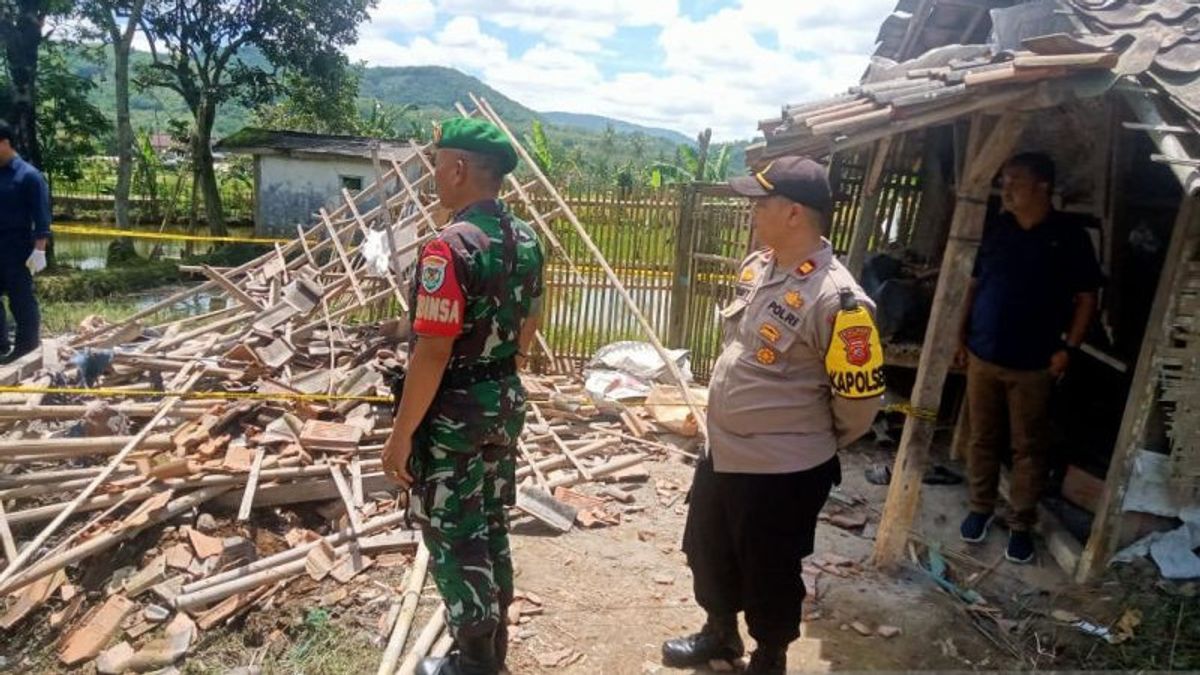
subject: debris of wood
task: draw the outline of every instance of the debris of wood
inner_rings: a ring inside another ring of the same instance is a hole
[[[116,634],[125,618],[135,610],[136,604],[121,595],[114,595],[90,615],[86,621],[68,637],[58,657],[66,665],[71,666],[96,657],[104,647]]]
[[[427,209],[397,172],[426,162],[420,152],[379,177],[379,182],[311,225],[323,238],[314,244],[302,237],[240,267],[201,269],[207,280],[152,304],[123,321],[88,320],[77,333],[0,370],[0,383],[7,385],[83,381],[78,356],[112,350],[112,365],[87,375],[98,396],[75,392],[19,397],[0,406],[0,434],[0,458],[9,468],[0,478],[0,538],[7,563],[0,570],[0,594],[11,595],[0,628],[14,627],[69,586],[50,614],[50,626],[67,633],[59,655],[72,669],[104,652],[102,667],[113,672],[168,667],[184,655],[197,630],[208,630],[256,607],[268,606],[288,582],[335,602],[366,601],[360,591],[375,567],[407,567],[419,535],[403,527],[406,505],[382,470],[380,452],[391,426],[386,374],[406,361],[394,328],[364,322],[407,294],[391,273],[380,278],[367,274],[355,237],[369,229],[418,227]],[[654,436],[677,405],[599,412],[575,375],[543,377],[522,372],[533,414],[521,438],[518,466],[518,508],[565,532],[577,522],[584,527],[615,523],[633,510],[634,494],[614,488],[575,490],[580,484],[647,479],[643,461],[654,454],[692,455]],[[332,523],[321,531],[270,543],[259,535],[275,517],[301,522],[285,505],[335,501],[345,509],[351,527]],[[391,631],[389,674],[401,656],[424,581],[429,552],[419,549]],[[93,563],[142,532],[154,534],[140,567],[118,573]],[[154,325],[154,315],[203,294],[227,307]],[[424,651],[445,649],[444,618],[434,618],[417,641]],[[21,551],[8,529],[51,521]],[[130,642],[105,651],[128,615],[137,614],[123,637]],[[113,592],[101,603],[66,581]],[[540,602],[528,596],[516,604],[524,617],[540,611]],[[165,392],[151,403],[120,395]],[[214,519],[210,510],[231,509],[237,520]],[[152,631],[166,628],[166,635],[143,644]],[[151,529],[185,520],[196,525]],[[583,656],[575,652],[562,660],[568,664]]]

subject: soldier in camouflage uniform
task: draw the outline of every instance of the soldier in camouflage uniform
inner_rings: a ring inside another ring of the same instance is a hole
[[[404,390],[384,456],[384,469],[400,483],[412,486],[411,515],[420,525],[431,557],[435,582],[445,602],[448,622],[458,649],[448,659],[425,659],[417,673],[449,675],[495,673],[502,668],[507,647],[506,612],[514,593],[513,568],[507,533],[506,508],[515,502],[515,449],[525,418],[526,394],[517,375],[536,331],[541,299],[543,255],[535,232],[498,199],[502,178],[516,166],[516,153],[499,128],[478,119],[453,119],[440,126],[434,178],[442,205],[454,212],[453,222],[422,250],[410,293],[413,339]]]

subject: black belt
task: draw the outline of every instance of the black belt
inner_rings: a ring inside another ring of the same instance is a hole
[[[439,390],[465,388],[481,382],[502,380],[517,373],[516,363],[514,357],[500,360],[490,361],[461,367],[449,368],[444,372]],[[394,397],[393,406],[393,412],[397,408],[402,397],[406,376],[406,371],[396,369],[391,372],[391,389]]]
[[[462,388],[482,382],[499,380],[515,375],[517,370],[514,358],[490,361],[457,368],[448,368],[443,375],[441,388]]]

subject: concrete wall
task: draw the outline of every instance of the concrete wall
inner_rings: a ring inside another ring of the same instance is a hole
[[[368,159],[357,160],[348,158],[318,159],[262,155],[256,157],[255,177],[256,181],[255,232],[260,236],[295,235],[297,223],[308,227],[313,221],[313,213],[323,206],[330,210],[341,204],[342,177],[360,177],[364,189],[375,180],[375,165]],[[418,167],[409,172],[414,174]]]

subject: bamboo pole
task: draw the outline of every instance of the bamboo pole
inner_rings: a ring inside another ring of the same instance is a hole
[[[75,511],[84,502],[99,488],[117,468],[149,435],[154,426],[168,415],[183,399],[177,396],[172,396],[160,403],[160,410],[110,461],[103,472],[97,475],[35,539],[27,548],[0,573],[0,584],[11,578],[58,529]],[[180,373],[168,387],[173,390],[186,375],[190,375],[181,389],[186,392],[197,382],[205,372],[202,365],[195,374],[191,374],[189,368]]]
[[[422,542],[419,546],[418,551],[405,586],[399,615],[392,630],[376,675],[393,675],[406,643],[425,583],[430,556],[429,550]]]
[[[416,668],[422,659],[427,655],[445,626],[445,606],[439,606],[426,624],[414,645],[396,672],[397,675],[414,675]]]
[[[592,254],[639,323],[646,336],[665,363],[672,376],[680,386],[685,403],[696,420],[703,436],[707,439],[707,431],[704,414],[695,403],[685,378],[659,339],[655,331],[640,310],[618,276],[605,259],[602,253],[558,191],[550,182],[506,124],[491,108],[486,99],[471,94],[471,99],[478,109],[508,136],[514,148],[526,163],[528,167],[541,182],[547,191],[554,199],[585,245]]]
[[[273,555],[225,572],[204,578],[183,586],[182,591],[187,594],[199,592],[226,582],[246,577],[291,561],[305,558],[310,551],[326,543],[335,548],[354,539],[355,535],[353,528],[347,527],[321,539],[297,546]],[[373,519],[364,524],[363,529],[366,534],[402,525],[406,514],[402,511],[396,511]]]
[[[201,489],[171,501],[163,510],[152,516],[142,525],[99,534],[70,549],[59,554],[39,561],[20,574],[0,584],[0,594],[8,594],[33,582],[79,561],[106,550],[120,542],[133,537],[148,528],[191,510],[226,491],[227,487],[220,486]],[[33,550],[32,546],[25,550]]]

